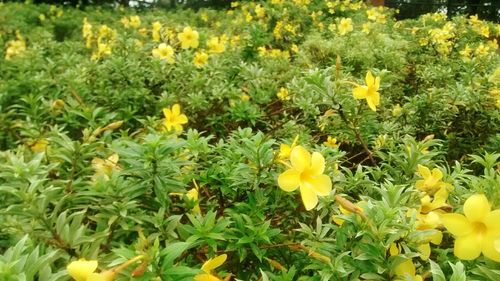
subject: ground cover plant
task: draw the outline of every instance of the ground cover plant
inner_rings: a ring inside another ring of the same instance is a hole
[[[88,7],[83,9],[21,3],[0,3],[0,280],[407,280],[500,280],[500,73],[498,49],[499,25],[473,17],[460,16],[448,19],[443,14],[427,14],[412,20],[394,21],[396,10],[370,6],[358,1],[272,0],[268,2],[233,2],[228,10],[137,11],[129,8]]]

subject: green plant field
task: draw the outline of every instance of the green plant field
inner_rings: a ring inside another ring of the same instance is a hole
[[[426,14],[415,20],[395,21],[396,10],[367,6],[362,1],[274,0],[267,2],[233,2],[228,10],[135,10],[127,8],[86,7],[80,8],[0,2],[0,281],[43,280],[109,281],[114,280],[194,280],[198,281],[237,280],[376,280],[423,281],[500,280],[500,59],[498,45],[500,25],[463,15],[449,20],[442,14]]]

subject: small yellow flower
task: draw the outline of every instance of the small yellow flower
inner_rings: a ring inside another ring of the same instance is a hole
[[[326,146],[333,148],[338,148],[339,146],[337,142],[337,139],[330,136],[328,136],[327,139],[328,140],[323,143]]]
[[[175,61],[174,56],[174,52],[173,48],[165,43],[161,43],[158,47],[158,48],[153,49],[152,52],[153,57],[159,58],[164,60],[168,62],[169,64],[173,64]]]
[[[342,18],[340,21],[339,25],[338,23],[338,28],[339,34],[343,36],[352,31],[353,31],[352,19],[348,18]]]
[[[249,101],[251,97],[250,96],[246,94],[242,94],[240,97],[240,100],[243,101]]]
[[[183,130],[183,129],[182,125],[187,123],[188,119],[186,115],[182,114],[181,115],[180,105],[178,104],[174,104],[171,109],[168,108],[164,108],[163,111],[165,117],[164,122],[163,124],[167,131],[171,131],[173,129],[178,132]]]
[[[208,60],[208,54],[204,52],[196,52],[194,57],[193,62],[197,68],[200,68],[207,64]]]
[[[114,153],[106,159],[96,158],[98,157],[93,158],[91,163],[92,167],[95,171],[95,173],[93,177],[94,182],[95,181],[100,178],[105,180],[106,181],[110,179],[110,175],[112,174],[113,170],[118,170],[120,169],[117,164],[119,160],[119,155],[115,153]]]
[[[156,21],[152,24],[152,37],[153,41],[157,42],[161,40],[161,33],[160,33],[162,26],[160,22]]]
[[[299,135],[297,135],[294,139],[291,145],[291,146],[287,144],[281,144],[280,146],[280,150],[277,157],[280,161],[288,160],[289,157],[292,150],[297,144],[299,137]]]
[[[208,260],[203,264],[201,269],[204,273],[197,274],[194,278],[195,281],[222,281],[222,279],[217,276],[213,274],[213,270],[220,266],[225,262],[227,258],[227,254],[223,254],[215,257]]]
[[[88,261],[84,260],[77,260],[79,261],[74,261],[70,263],[67,267],[68,274],[76,281],[87,281],[89,276],[96,271],[98,264],[99,263],[95,260]]]
[[[36,153],[45,152],[47,147],[49,143],[46,139],[40,139],[30,144],[30,149],[34,152]]]
[[[141,25],[141,21],[139,16],[131,16],[130,19],[129,23],[131,27],[136,28],[137,28]]]
[[[283,87],[281,87],[277,94],[277,96],[280,100],[284,101],[286,100],[290,100],[290,98],[291,98],[287,89]]]
[[[207,43],[207,46],[209,53],[218,53],[216,54],[223,53],[225,50],[225,45],[223,41],[218,38],[220,37],[213,37],[209,39]]]
[[[491,211],[491,206],[484,194],[476,194],[469,197],[465,202],[463,208],[464,215],[454,213],[441,215],[441,220],[448,231],[455,237],[454,254],[459,258],[465,260],[474,260],[482,254],[486,257],[500,263],[500,252],[496,250],[497,242],[500,237],[500,209]]]
[[[371,71],[368,71],[365,78],[366,86],[362,86],[360,85],[353,89],[353,94],[354,98],[359,99],[366,99],[368,106],[374,111],[376,111],[376,107],[380,104],[380,95],[378,91],[380,86],[380,77],[373,77]]]
[[[416,188],[429,194],[432,194],[439,189],[443,187],[448,187],[449,184],[442,182],[443,174],[438,168],[434,168],[432,171],[428,168],[419,164],[417,169],[420,176],[424,178],[423,180],[418,180],[416,183]]]
[[[194,189],[189,190],[186,195],[189,200],[192,200],[196,202],[196,204],[193,208],[192,211],[196,214],[201,214],[201,210],[198,202],[199,198],[199,194],[197,189],[196,188],[192,188]]]
[[[311,155],[303,146],[297,146],[291,150],[290,156],[291,167],[280,175],[278,178],[278,184],[280,188],[287,192],[291,192],[299,188],[304,205],[306,210],[311,210],[318,204],[318,196],[327,196],[332,189],[332,183],[329,176],[323,174],[325,167],[325,159],[320,153],[315,152]]]
[[[181,48],[184,49],[192,48],[194,49],[198,47],[199,43],[199,36],[198,32],[194,30],[190,27],[189,26],[184,28],[182,32],[178,34],[178,39],[181,43]]]

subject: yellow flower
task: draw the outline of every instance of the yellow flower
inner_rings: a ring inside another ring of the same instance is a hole
[[[91,163],[92,167],[95,171],[93,178],[94,181],[100,178],[104,179],[105,181],[109,180],[109,176],[112,174],[113,170],[119,170],[119,168],[117,164],[119,160],[119,155],[115,153],[114,153],[106,159],[96,158],[98,157],[93,158]]]
[[[420,176],[424,178],[423,180],[418,180],[416,183],[416,188],[429,194],[432,194],[439,189],[443,187],[448,187],[449,184],[442,182],[443,174],[438,168],[434,168],[432,171],[428,168],[419,164],[417,169]]]
[[[129,23],[131,27],[136,28],[137,28],[141,25],[141,21],[139,16],[131,16],[130,19]]]
[[[178,132],[183,130],[183,129],[182,125],[187,123],[188,119],[186,115],[182,114],[181,113],[179,104],[174,104],[171,109],[168,108],[164,108],[163,111],[165,117],[164,122],[163,124],[167,131],[171,131],[173,129]]]
[[[394,272],[398,278],[394,280],[397,281],[408,280],[417,281],[423,281],[423,279],[420,275],[416,275],[416,269],[411,259],[408,259],[403,262],[397,265],[395,269],[394,268]]]
[[[79,261],[74,261],[70,263],[67,267],[68,274],[76,281],[87,281],[88,277],[97,269],[98,263],[96,260],[87,261],[85,260],[77,260]]]
[[[338,148],[339,145],[337,143],[337,139],[335,138],[330,137],[332,136],[328,136],[327,139],[328,140],[323,143],[326,146],[333,148]]]
[[[21,55],[26,49],[26,44],[23,38],[18,33],[18,39],[16,40],[12,40],[7,43],[7,48],[5,58],[6,60],[10,60],[12,57]]]
[[[178,34],[178,39],[181,43],[181,48],[184,49],[193,48],[197,48],[199,44],[199,36],[198,32],[194,30],[190,27],[189,26],[184,28],[182,32]]]
[[[225,45],[223,41],[218,38],[220,37],[213,37],[207,42],[207,46],[209,53],[221,53],[225,51]]]
[[[496,242],[500,237],[500,209],[491,211],[491,207],[485,195],[481,194],[476,194],[469,197],[464,204],[463,211],[465,215],[453,213],[454,214],[445,214],[441,215],[442,222],[448,231],[455,236],[454,254],[459,258],[465,260],[472,260],[478,258],[482,252],[488,258],[500,263],[500,252],[496,250]]]
[[[153,57],[159,58],[164,60],[168,62],[169,64],[173,64],[175,61],[174,56],[174,52],[173,48],[165,43],[161,43],[158,47],[158,48],[153,49],[152,52]]]
[[[46,139],[39,139],[29,145],[31,150],[36,153],[43,152],[45,152],[47,147],[49,143]]]
[[[201,210],[198,202],[199,198],[199,194],[197,188],[192,188],[194,189],[189,190],[186,195],[189,200],[192,200],[196,202],[196,203],[192,210],[195,214],[201,214]]]
[[[220,266],[225,262],[227,258],[227,254],[223,254],[215,257],[208,260],[203,264],[201,270],[205,273],[197,274],[194,278],[195,281],[222,281],[222,279],[212,273],[213,270]]]
[[[380,104],[380,95],[378,91],[380,86],[380,77],[374,78],[371,72],[372,71],[368,71],[365,78],[366,86],[358,86],[353,89],[353,94],[354,98],[359,99],[366,99],[368,106],[374,111],[376,111],[376,107]]]
[[[338,26],[339,34],[343,36],[344,35],[352,31],[353,31],[352,20],[349,18],[342,18]]]
[[[152,35],[153,41],[157,42],[161,40],[161,36],[160,32],[162,27],[161,23],[157,21],[155,21],[152,25]]]
[[[196,52],[194,57],[193,62],[197,68],[201,68],[202,67],[206,64],[207,64],[208,60],[208,54],[204,52]]]
[[[332,184],[329,176],[323,174],[325,167],[325,159],[320,153],[315,152],[311,155],[303,146],[297,146],[291,150],[290,156],[291,167],[280,175],[278,178],[278,184],[280,188],[287,192],[291,192],[300,187],[301,196],[306,210],[311,210],[318,204],[318,196],[327,196],[332,189]]]
[[[255,7],[255,11],[257,18],[264,18],[265,16],[265,9],[259,4],[258,3]]]
[[[130,24],[130,22],[129,18],[125,17],[123,17],[120,21],[124,26],[125,28],[129,28]]]
[[[287,89],[283,87],[281,87],[277,94],[277,96],[280,100],[284,101],[285,100],[290,100],[290,98],[289,93]]]
[[[289,157],[292,150],[296,145],[299,138],[299,135],[297,135],[294,139],[291,146],[287,144],[281,144],[280,146],[280,150],[277,157],[279,161],[280,160],[282,161],[284,160],[288,160]]]

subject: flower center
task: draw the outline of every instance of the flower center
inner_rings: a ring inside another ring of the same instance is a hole
[[[487,232],[487,228],[485,224],[482,222],[476,222],[472,223],[472,224],[474,232],[480,235],[482,235],[486,233]]]

